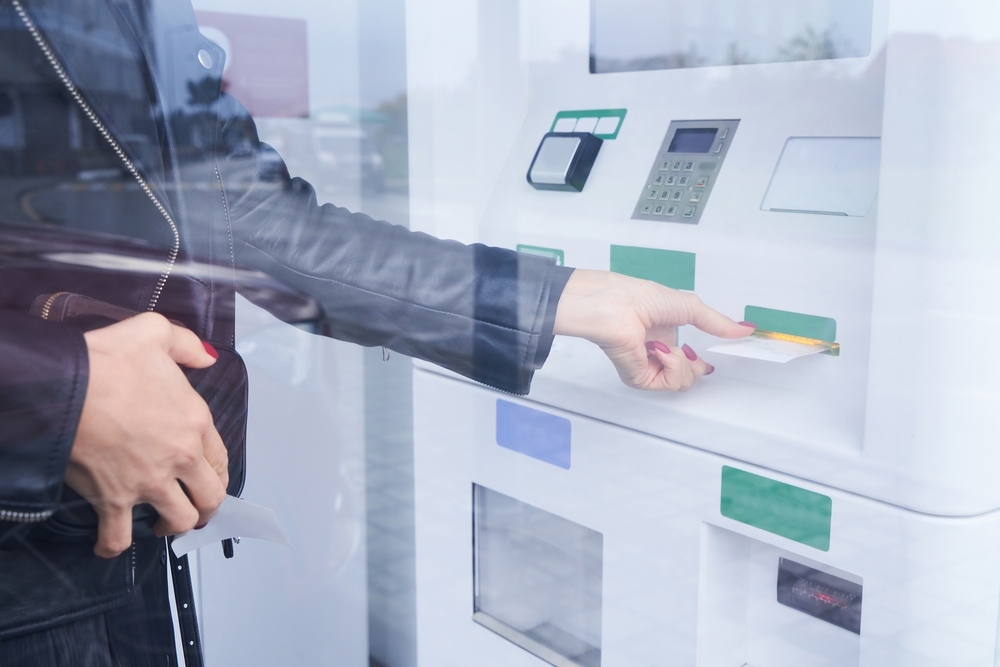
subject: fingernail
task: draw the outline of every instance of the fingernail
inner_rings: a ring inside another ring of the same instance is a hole
[[[708,365],[704,375],[710,375],[716,371],[715,367],[709,364]]]
[[[200,530],[206,527],[207,523],[203,523],[194,527],[194,530]]]
[[[751,322],[742,321],[742,322],[737,323],[742,326],[756,329],[757,325]]]
[[[219,355],[216,349],[209,343],[205,341],[201,341],[205,350],[209,355],[215,359],[219,359]]]
[[[689,361],[695,361],[698,357],[697,353],[688,345],[684,344],[682,347],[683,352]]]
[[[665,354],[670,354],[671,352],[669,347],[659,341],[650,341],[645,344],[647,351],[652,352],[659,351]]]

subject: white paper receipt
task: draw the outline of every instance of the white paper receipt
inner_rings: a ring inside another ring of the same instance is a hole
[[[735,356],[779,363],[786,363],[794,359],[824,352],[826,348],[819,346],[772,338],[752,336],[747,338],[722,342],[710,347],[708,351]]]
[[[190,531],[175,537],[172,543],[172,549],[178,558],[201,547],[233,537],[262,539],[291,547],[281,529],[274,511],[239,499],[228,495],[220,506],[216,514],[203,529]]]

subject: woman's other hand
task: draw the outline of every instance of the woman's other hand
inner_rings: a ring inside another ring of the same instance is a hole
[[[158,535],[183,533],[210,520],[227,494],[228,456],[208,408],[179,367],[204,368],[214,364],[217,354],[189,330],[174,325],[160,315],[148,313],[85,334],[89,357],[89,377],[85,401],[64,481],[92,504],[100,517],[95,554],[110,558],[129,548],[132,541],[132,507],[142,503],[151,503],[161,516],[154,529]]]
[[[650,281],[641,280],[609,272],[577,269],[569,279],[558,304],[554,333],[584,338],[600,346],[614,364],[623,382],[630,387],[649,390],[687,391],[701,376],[713,373],[714,368],[703,360],[688,346],[676,347],[676,326],[690,325],[721,338],[735,339],[749,336],[755,329],[753,324],[736,322],[705,305],[695,294],[674,290]]]

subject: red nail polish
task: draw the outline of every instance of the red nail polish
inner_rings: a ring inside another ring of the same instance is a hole
[[[737,323],[742,326],[756,329],[757,325],[751,322],[742,321],[742,322]]]
[[[707,369],[704,375],[710,375],[716,371],[715,367],[709,364],[708,366],[707,364]]]
[[[662,342],[658,341],[653,341],[652,344],[655,349],[660,352],[664,354],[670,354],[671,352],[670,348]]]
[[[207,523],[203,523],[194,527],[194,530],[200,530],[206,527]]]
[[[209,343],[205,341],[201,341],[205,350],[209,355],[215,359],[219,359],[219,355],[216,349]]]
[[[683,352],[689,361],[693,361],[697,360],[698,356],[696,352],[688,345],[684,344],[682,347]]]

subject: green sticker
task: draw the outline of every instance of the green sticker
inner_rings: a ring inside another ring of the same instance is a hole
[[[836,342],[836,321],[831,318],[816,316],[752,306],[746,306],[745,310],[744,321],[755,323],[759,329],[830,342]]]
[[[519,244],[516,247],[517,252],[534,255],[552,258],[556,260],[557,266],[564,266],[565,262],[564,251],[556,249],[520,244]]]
[[[722,469],[722,479],[720,511],[723,516],[823,551],[828,551],[830,546],[832,501],[830,497],[724,465]]]
[[[693,253],[638,247],[612,245],[610,253],[610,268],[612,272],[652,281],[675,289],[694,290],[695,284],[695,269],[696,255]]]
[[[604,109],[596,110],[560,111],[556,116],[549,132],[555,132],[559,121],[566,119],[579,119],[583,118],[596,120],[596,126],[592,129],[587,129],[587,131],[604,140],[612,140],[616,139],[627,113],[627,109]],[[616,123],[611,120],[601,120],[604,119],[617,119]]]

